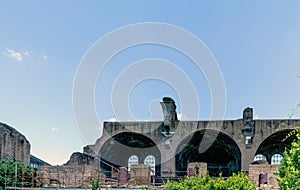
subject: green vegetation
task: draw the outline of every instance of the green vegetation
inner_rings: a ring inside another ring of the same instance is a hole
[[[294,135],[296,136],[296,140],[292,142],[290,150],[285,150],[284,154],[284,158],[281,163],[279,170],[279,178],[278,176],[279,185],[282,189],[295,190],[299,190],[300,188],[300,129],[299,127],[291,133],[290,132],[289,136]]]
[[[92,190],[98,190],[99,188],[99,179],[94,179],[92,182]]]
[[[9,161],[5,159],[0,159],[0,189],[1,189],[6,186],[28,187],[32,187],[33,186],[32,182],[35,183],[36,171],[34,170],[30,167],[26,166],[22,163]]]
[[[178,182],[174,182],[168,181],[167,186],[166,184],[166,189],[171,190],[187,190],[185,189],[194,190],[238,190],[236,189],[243,190],[255,190],[255,185],[250,183],[249,179],[246,175],[241,172],[237,173],[239,174],[234,174],[226,180],[220,175],[220,177],[216,179],[212,179],[209,175],[206,175],[200,178],[194,177],[195,178],[190,178],[186,177],[182,180]]]

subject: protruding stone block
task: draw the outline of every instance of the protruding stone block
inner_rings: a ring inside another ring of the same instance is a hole
[[[118,173],[118,186],[122,186],[128,183],[128,171],[126,167],[120,167]]]
[[[149,165],[139,164],[137,165],[132,165],[130,169],[130,181],[135,185],[144,185],[148,186],[150,183],[150,167]]]

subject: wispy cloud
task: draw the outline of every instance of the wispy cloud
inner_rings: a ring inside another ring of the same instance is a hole
[[[48,59],[49,58],[45,55],[43,55],[43,58],[46,62]]]
[[[115,118],[111,118],[107,121],[112,122],[116,122],[118,120]]]
[[[290,74],[290,76],[295,77],[300,77],[300,74]]]
[[[2,54],[11,59],[20,63],[46,63],[48,60],[48,56],[45,54],[40,54],[36,53],[31,50],[28,50],[18,51],[11,48],[6,48],[5,51],[2,52]]]
[[[59,128],[57,128],[53,127],[52,129],[51,127],[51,131],[55,132],[59,131]]]
[[[8,56],[18,61],[18,62],[22,62],[23,60],[23,55],[19,52],[9,48],[6,48],[6,52]]]
[[[188,120],[189,119],[187,115],[180,113],[178,113],[177,116],[179,120]]]

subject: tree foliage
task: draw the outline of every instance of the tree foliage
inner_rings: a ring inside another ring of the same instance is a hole
[[[255,185],[250,183],[249,179],[246,175],[241,172],[237,173],[239,174],[234,174],[226,180],[221,176],[217,179],[213,179],[208,175],[202,176],[204,177],[198,178],[197,177],[191,178],[185,177],[185,179],[178,182],[173,182],[169,181],[166,186],[166,189],[171,190],[187,190],[185,189],[194,190],[237,190],[235,189],[244,190],[255,190]]]
[[[300,128],[298,127],[297,129],[293,131],[290,135],[296,135],[296,139],[292,142],[291,147],[289,150],[285,150],[284,154],[284,158],[281,163],[279,170],[279,177],[278,179],[280,188],[282,189],[295,190],[300,190]]]
[[[5,159],[0,159],[0,189],[3,187],[7,186],[28,187],[32,187],[34,180],[36,176],[36,172],[30,167],[26,166],[22,163],[9,161]]]

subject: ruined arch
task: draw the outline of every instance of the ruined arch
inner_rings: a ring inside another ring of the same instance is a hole
[[[273,133],[263,140],[262,142],[257,149],[255,155],[260,154],[261,154],[265,155],[267,160],[269,164],[271,163],[271,159],[274,154],[278,154],[283,155],[284,150],[287,148],[289,149],[291,146],[291,142],[296,138],[294,137],[296,136],[292,135],[288,138],[286,138],[287,136],[293,129],[285,129],[283,130],[278,131],[274,133]]]
[[[104,143],[99,152],[99,156],[101,161],[100,166],[102,170],[108,174],[111,170],[111,165],[115,168],[124,167],[128,167],[128,160],[132,155],[136,155],[138,158],[138,164],[144,164],[144,159],[149,155],[153,155],[155,158],[155,169],[157,175],[160,174],[160,165],[161,155],[160,151],[152,139],[142,134],[131,132],[123,132],[115,135],[110,138]]]
[[[187,168],[188,163],[193,162],[203,162],[207,163],[209,175],[214,177],[219,175],[220,171],[224,177],[230,176],[232,173],[237,172],[241,170],[241,153],[240,149],[234,140],[226,134],[216,130],[208,129],[204,129],[195,132],[195,133],[185,138],[177,148],[175,159],[176,165],[177,175],[184,175]],[[213,144],[203,153],[199,153],[199,149],[200,143],[203,137],[204,133],[210,135],[218,136],[217,137]]]

